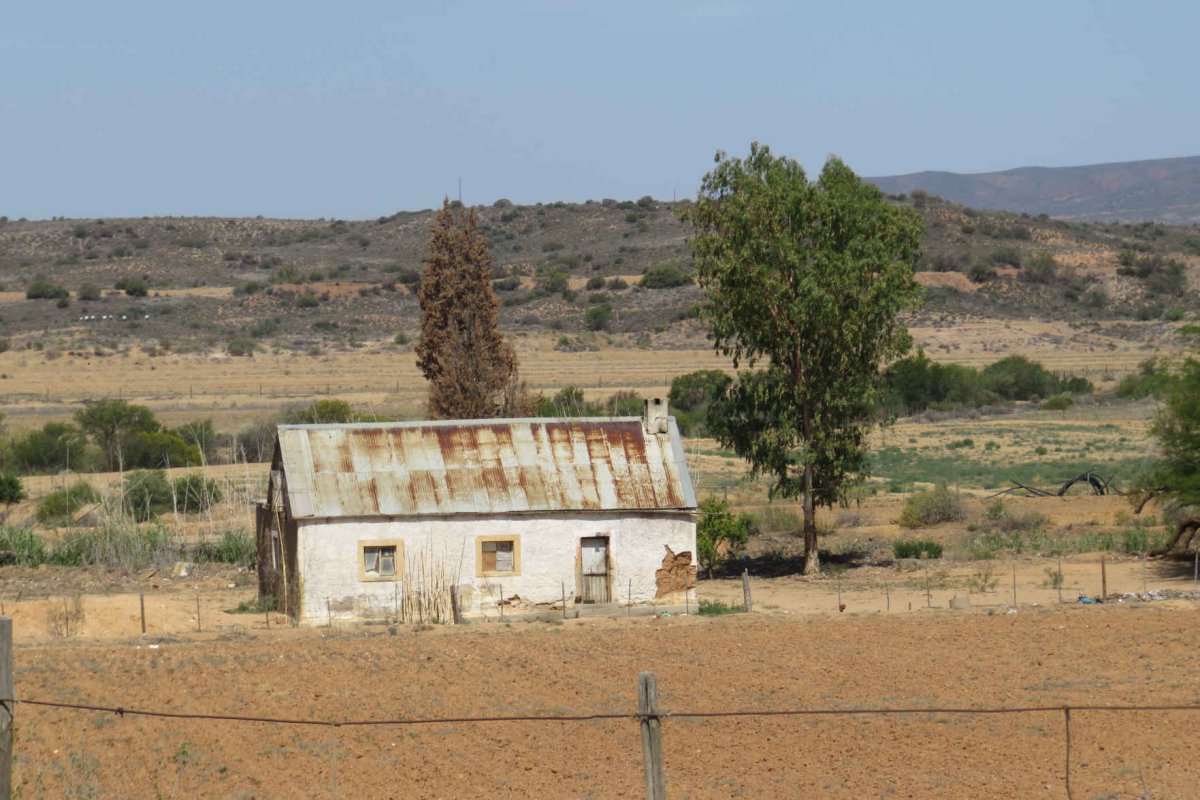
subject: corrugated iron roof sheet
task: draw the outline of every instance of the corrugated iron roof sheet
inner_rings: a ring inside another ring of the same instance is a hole
[[[670,418],[667,434],[646,433],[639,418],[585,418],[278,426],[278,439],[292,514],[296,517],[336,517],[519,513],[525,512],[695,509],[696,502],[677,425]]]

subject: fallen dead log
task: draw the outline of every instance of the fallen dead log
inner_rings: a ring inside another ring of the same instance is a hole
[[[1161,556],[1174,552],[1185,552],[1191,547],[1192,542],[1200,531],[1200,518],[1193,518],[1189,517],[1178,521],[1175,533],[1172,538],[1161,547],[1151,552],[1151,555]]]

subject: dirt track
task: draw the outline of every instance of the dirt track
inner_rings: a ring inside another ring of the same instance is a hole
[[[1199,632],[1195,604],[1025,609],[1015,614],[929,612],[895,615],[680,617],[482,625],[389,635],[386,628],[233,632],[189,640],[18,648],[18,696],[181,711],[321,719],[631,712],[636,706],[636,676],[641,669],[655,671],[667,710],[1127,704],[1200,703]],[[641,756],[637,725],[632,720],[568,723],[460,723],[405,727],[318,728],[140,718],[18,707],[16,780],[28,796],[177,797],[641,797]],[[679,719],[664,722],[668,787],[672,797],[1064,797],[1062,713],[963,716]],[[1073,715],[1075,797],[1138,796],[1193,797],[1200,782],[1200,745],[1192,735],[1197,713],[1116,715],[1093,712]]]

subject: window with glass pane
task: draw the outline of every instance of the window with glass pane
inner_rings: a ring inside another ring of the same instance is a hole
[[[394,577],[396,573],[396,546],[373,546],[369,545],[363,547],[364,573],[369,577]]]
[[[486,572],[510,572],[514,570],[514,544],[512,540],[506,541],[486,541],[481,543],[482,555],[482,569]]]

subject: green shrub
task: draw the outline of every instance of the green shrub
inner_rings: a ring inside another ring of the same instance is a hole
[[[137,432],[132,434],[122,443],[125,467],[155,469],[167,467],[193,466],[202,462],[199,448],[183,439],[179,434],[166,430]]]
[[[606,284],[606,280],[601,276],[594,276],[589,278],[586,284],[586,289],[590,291],[599,290],[604,288]]]
[[[537,417],[551,417],[560,418],[601,416],[604,411],[603,407],[586,399],[581,389],[574,386],[566,386],[550,398],[544,397],[538,402],[536,413]]]
[[[8,473],[4,473],[0,475],[0,502],[6,505],[11,505],[25,499],[26,495],[21,481],[18,476]]]
[[[991,364],[982,371],[982,376],[988,389],[1005,399],[1026,401],[1036,397],[1046,397],[1056,392],[1059,386],[1059,380],[1041,364],[1020,355],[1013,355]]]
[[[117,281],[114,288],[123,291],[127,296],[136,297],[144,297],[148,295],[149,285],[145,279],[134,277],[126,277]]]
[[[613,315],[611,306],[607,304],[601,304],[591,307],[586,311],[584,320],[585,326],[588,330],[595,331],[607,330],[611,323]]]
[[[309,292],[298,295],[295,301],[295,306],[298,308],[314,308],[320,306],[320,300],[318,296]]]
[[[629,285],[625,279],[619,277],[615,277],[608,280],[606,285],[609,290],[615,291],[619,291],[627,289]]]
[[[1029,259],[1017,277],[1023,281],[1039,284],[1048,284],[1053,282],[1058,275],[1059,265],[1051,253],[1043,251]]]
[[[704,436],[707,432],[707,411],[713,401],[720,397],[732,382],[732,378],[721,370],[701,370],[676,376],[672,381],[668,397],[671,407],[675,413],[681,434],[685,436]]]
[[[1055,411],[1065,411],[1075,404],[1073,398],[1067,394],[1059,394],[1044,401],[1041,406],[1042,410]]]
[[[893,542],[893,552],[896,559],[917,559],[921,558],[932,559],[942,558],[943,548],[941,543],[929,540],[898,539]]]
[[[348,402],[338,399],[322,399],[305,406],[296,406],[286,409],[281,419],[284,424],[339,424],[350,423],[359,421],[359,415]]]
[[[400,346],[404,346],[410,344],[410,337],[405,332],[401,331],[396,334],[393,339],[393,343]]]
[[[744,612],[743,608],[727,604],[720,600],[714,600],[702,599],[699,601],[698,614],[702,616],[712,616],[725,615]]]
[[[1122,379],[1114,391],[1117,397],[1125,399],[1139,399],[1150,396],[1161,397],[1170,382],[1170,375],[1165,366],[1154,357],[1140,362],[1137,372],[1131,374]]]
[[[732,555],[748,541],[751,528],[751,519],[745,514],[734,515],[730,509],[727,501],[716,497],[710,497],[701,502],[699,510],[700,518],[696,527],[697,559],[707,576],[712,577],[722,558],[721,550],[725,550],[727,555]]]
[[[101,295],[99,288],[93,284],[88,283],[81,286],[77,293],[78,299],[82,301],[100,301]]]
[[[963,520],[964,510],[961,498],[954,492],[944,486],[920,492],[909,497],[900,514],[898,522],[902,527],[915,528],[946,522]]]
[[[257,348],[257,344],[254,339],[247,336],[239,335],[228,342],[227,347],[227,351],[230,356],[239,357],[251,356]]]
[[[69,524],[76,512],[86,505],[99,500],[99,494],[91,484],[81,480],[72,486],[50,492],[39,502],[36,513],[38,521],[44,525],[55,526]]]
[[[125,480],[123,486],[123,499],[126,510],[136,521],[146,521],[162,513],[172,510],[174,506],[171,485],[167,482],[164,470],[139,470],[130,474]]]
[[[26,299],[52,299],[56,300],[69,297],[69,292],[64,288],[47,280],[38,278],[29,283],[26,289]]]
[[[691,284],[693,280],[690,274],[677,266],[670,264],[664,264],[648,268],[643,275],[640,284],[643,288],[653,289],[672,288]]]
[[[255,280],[246,280],[238,283],[234,288],[234,295],[252,295],[266,288],[267,285]]]
[[[181,513],[197,513],[202,512],[223,500],[223,494],[217,482],[198,473],[192,473],[175,478],[172,482],[172,488],[175,499],[175,508]]]

